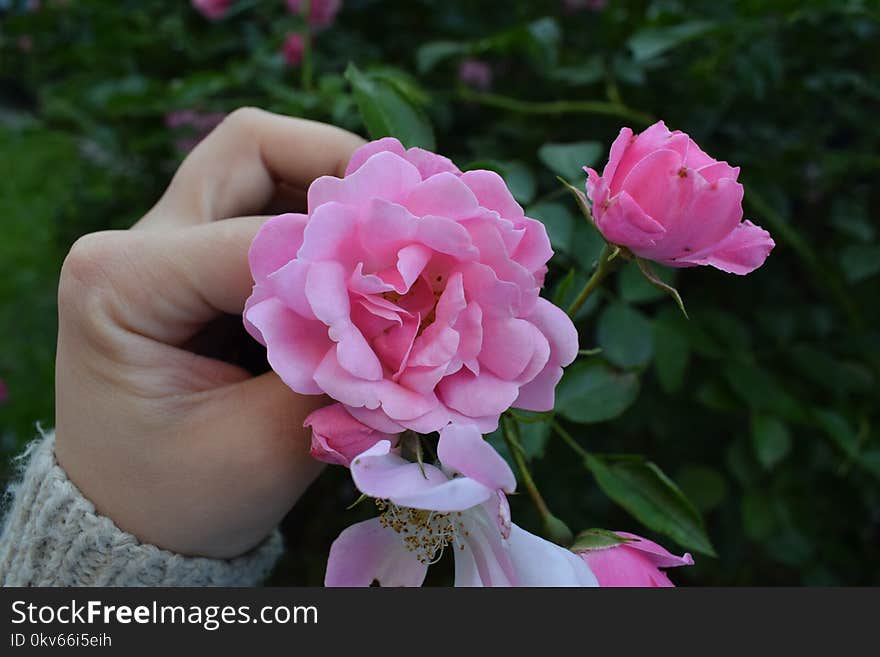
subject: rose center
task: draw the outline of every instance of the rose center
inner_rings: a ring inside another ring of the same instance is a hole
[[[428,565],[439,562],[445,548],[450,545],[458,545],[463,549],[459,536],[467,536],[468,532],[461,522],[461,512],[453,512],[445,513],[399,506],[386,500],[376,500],[376,504],[380,511],[380,524],[384,527],[392,529],[400,536],[405,547],[416,556],[419,562]]]

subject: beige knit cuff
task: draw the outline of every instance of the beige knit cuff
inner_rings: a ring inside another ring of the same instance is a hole
[[[283,551],[282,539],[277,531],[249,553],[231,560],[182,556],[139,541],[136,537],[118,528],[109,518],[99,515],[92,504],[80,492],[57,463],[54,454],[54,433],[48,433],[31,444],[21,459],[24,464],[22,478],[7,491],[7,511],[0,539],[0,586],[255,586],[263,581]]]

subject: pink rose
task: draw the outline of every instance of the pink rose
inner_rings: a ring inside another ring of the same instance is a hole
[[[607,241],[627,248],[637,256],[673,267],[710,265],[729,273],[746,274],[761,266],[775,244],[767,231],[742,218],[743,187],[737,180],[739,169],[711,158],[687,135],[679,131],[670,132],[661,120],[635,137],[629,128],[623,128],[611,148],[608,164],[600,177],[595,170],[588,168],[587,195],[592,202],[596,226]]]
[[[380,440],[396,442],[393,437],[364,425],[349,414],[342,405],[337,403],[324,407],[313,412],[305,419],[304,426],[312,428],[311,456],[326,463],[348,466],[353,458],[371,448]]]
[[[214,21],[221,19],[226,13],[234,0],[192,0],[192,4],[203,16],[209,20]]]
[[[309,24],[315,28],[325,28],[331,25],[342,5],[342,0],[309,0]],[[305,13],[306,7],[304,0],[286,0],[287,6],[290,12],[296,14]]]
[[[302,60],[305,48],[305,41],[302,35],[298,33],[293,33],[287,37],[282,46],[282,53],[286,62],[290,66],[296,66],[300,64]]]
[[[613,532],[619,536],[634,540],[629,542],[610,547],[578,552],[597,578],[600,587],[670,587],[674,586],[665,573],[658,569],[693,564],[693,557],[688,553],[681,557],[675,556],[656,543],[627,532]]]
[[[405,150],[395,138],[385,138],[365,145],[353,154],[344,179],[327,176],[317,179],[308,191],[308,214],[284,214],[265,223],[250,248],[250,265],[256,285],[243,313],[249,332],[266,347],[270,365],[293,390],[302,394],[325,394],[342,403],[353,417],[376,430],[390,434],[409,429],[425,434],[454,421],[476,424],[483,433],[496,429],[500,414],[511,406],[538,411],[551,410],[562,367],[573,361],[578,350],[578,335],[567,314],[538,295],[552,251],[543,224],[525,216],[500,177],[492,171],[461,172],[449,159],[418,148]]]
[[[464,84],[485,92],[491,87],[492,79],[492,70],[489,64],[484,61],[470,58],[463,61],[460,66],[459,71],[459,80]]]

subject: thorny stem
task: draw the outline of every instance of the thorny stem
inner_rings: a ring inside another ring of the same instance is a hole
[[[589,453],[582,447],[578,443],[570,433],[555,420],[552,423],[552,427],[563,440],[567,444],[580,456],[584,459]]]
[[[573,318],[590,296],[598,287],[604,279],[614,268],[613,256],[615,255],[614,247],[606,244],[599,257],[597,266],[593,273],[576,298],[569,307],[567,311],[568,315]]]
[[[535,483],[527,466],[523,453],[523,449],[519,443],[515,421],[512,417],[505,415],[501,419],[504,439],[519,471],[521,480],[543,520],[554,517]]]
[[[627,107],[619,103],[603,101],[576,101],[562,100],[542,102],[526,101],[496,94],[476,92],[466,87],[461,87],[458,91],[460,97],[467,101],[520,113],[538,115],[556,115],[570,113],[595,114],[613,116],[631,120],[639,124],[648,125],[652,124],[655,120],[652,116]]]

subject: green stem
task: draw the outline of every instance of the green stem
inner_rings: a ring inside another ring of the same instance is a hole
[[[631,120],[641,125],[649,125],[655,122],[655,118],[650,115],[627,107],[616,102],[598,101],[573,101],[563,100],[542,102],[526,101],[496,94],[476,92],[466,87],[461,87],[458,91],[459,97],[467,101],[523,114],[554,115],[573,113],[607,115]]]
[[[509,415],[503,415],[502,420],[502,431],[505,441],[517,467],[523,484],[542,518],[545,521],[553,516],[535,483],[528,468],[523,455],[523,449],[518,440],[515,422]]]
[[[552,427],[563,440],[565,442],[580,456],[584,459],[589,453],[582,447],[578,443],[570,433],[559,424],[559,422],[554,420],[552,423]]]
[[[304,0],[303,13],[305,18],[306,26],[304,37],[304,43],[303,56],[301,64],[301,85],[304,91],[310,91],[312,87],[312,52],[313,38],[311,30],[311,24],[312,0]]]
[[[567,310],[567,314],[573,318],[590,296],[599,286],[605,278],[615,268],[615,263],[611,260],[611,256],[615,253],[615,249],[610,245],[606,244],[599,257],[597,266],[590,278],[579,293]]]

